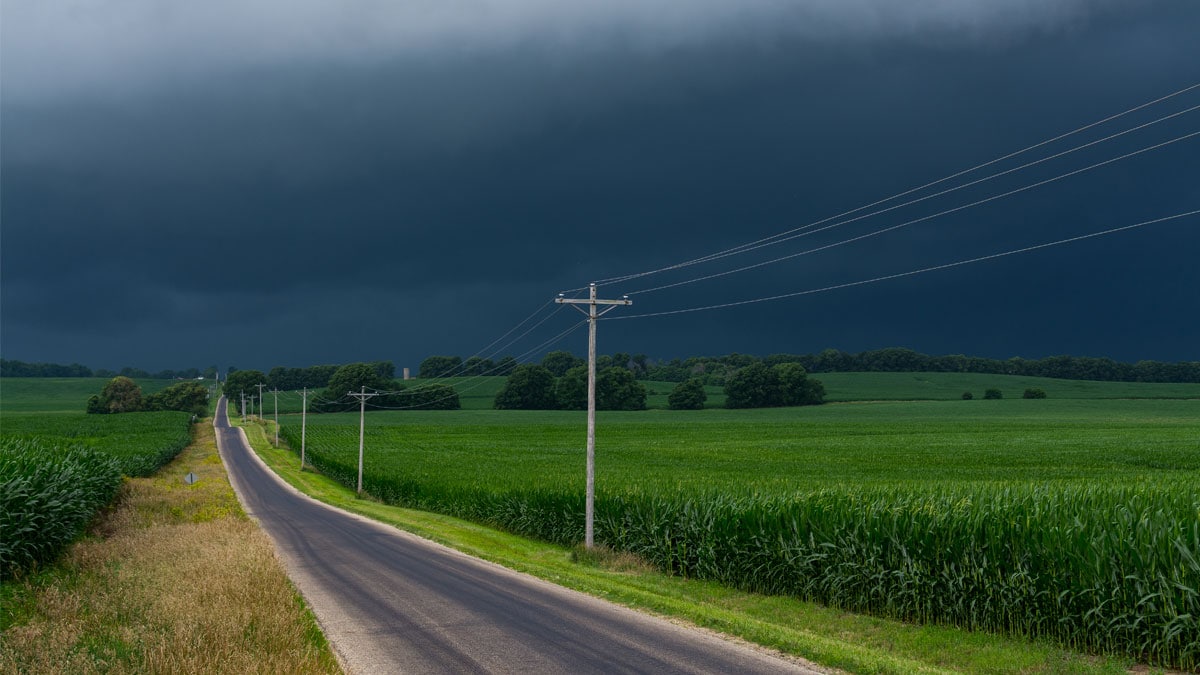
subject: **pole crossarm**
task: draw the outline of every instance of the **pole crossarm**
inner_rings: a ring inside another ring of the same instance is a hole
[[[556,303],[572,305],[588,317],[589,327],[588,362],[588,393],[586,467],[585,546],[590,549],[594,542],[594,501],[595,489],[594,482],[595,416],[596,394],[596,331],[598,318],[619,306],[632,305],[632,301],[626,296],[621,299],[598,299],[597,294],[597,286],[594,282],[589,285],[589,297],[585,299],[565,298],[562,293],[556,299]],[[605,306],[605,310],[599,311],[599,306]],[[587,310],[583,309],[580,305],[587,305]]]

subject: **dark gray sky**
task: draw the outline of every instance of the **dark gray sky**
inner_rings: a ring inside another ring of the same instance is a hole
[[[17,3],[5,0],[0,19],[0,345],[4,358],[160,369],[232,364],[244,368],[382,359],[414,367],[427,355],[584,349],[583,331],[537,350],[538,345],[576,322],[568,307],[509,345],[553,306],[494,346],[487,347],[557,294],[597,280],[657,269],[802,227],[958,172],[1200,83],[1200,4],[1192,0],[738,0],[628,0],[576,3],[523,0],[425,3],[274,1]],[[921,351],[1006,357],[1069,354],[1167,360],[1200,360],[1200,214],[1092,239],[889,281],[722,309],[604,322],[599,350],[641,352],[657,357],[910,347]],[[944,190],[1179,113],[1114,139],[926,201],[800,237],[740,255],[600,287],[604,297],[630,292],[635,304],[610,316],[651,314],[817,289],[1003,252],[1200,209],[1200,136],[1177,140],[1200,129],[1200,88],[937,186]],[[636,291],[727,271],[850,239],[983,200],[1140,150],[1145,152],[985,203],[760,268],[653,292]]]

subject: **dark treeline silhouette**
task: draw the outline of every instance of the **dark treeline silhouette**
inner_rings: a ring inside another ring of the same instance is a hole
[[[111,378],[117,376],[141,379],[196,379],[201,377],[210,378],[216,377],[217,367],[211,366],[205,369],[192,368],[181,370],[165,370],[154,372],[128,366],[116,371],[105,369],[91,369],[76,362],[68,365],[49,363],[28,363],[17,360],[0,359],[0,377],[34,377],[81,378],[92,377]]]
[[[1200,383],[1200,361],[1176,362],[1141,361],[1134,363],[1125,363],[1106,358],[1065,356],[1055,356],[1038,359],[1011,358],[1006,360],[958,355],[931,356],[905,348],[888,348],[851,354],[830,348],[816,354],[774,354],[764,358],[736,353],[719,357],[696,357],[657,362],[644,360],[646,366],[638,374],[638,378],[662,381],[683,381],[692,377],[701,377],[708,384],[721,385],[729,374],[754,362],[770,366],[786,363],[798,363],[811,373],[846,372],[953,372],[1031,376],[1077,380],[1178,383]]]

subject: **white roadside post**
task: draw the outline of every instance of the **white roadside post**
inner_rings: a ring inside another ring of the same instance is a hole
[[[588,358],[588,398],[587,421],[585,525],[585,546],[590,549],[594,542],[594,474],[596,375],[596,331],[598,318],[618,306],[627,306],[633,303],[626,296],[619,300],[605,300],[597,299],[597,286],[593,282],[589,286],[589,297],[585,299],[567,299],[561,293],[555,301],[560,304],[587,305],[588,311],[575,307],[588,317],[589,327]],[[604,311],[598,311],[598,305],[610,305]]]

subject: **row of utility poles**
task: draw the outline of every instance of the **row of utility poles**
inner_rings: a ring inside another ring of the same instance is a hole
[[[561,293],[556,299],[556,303],[572,305],[586,316],[589,324],[588,343],[588,358],[586,460],[585,547],[592,548],[594,543],[595,454],[596,400],[596,336],[598,319],[619,306],[629,306],[633,302],[626,296],[621,299],[599,299],[596,284],[591,283],[588,298],[567,298]],[[381,394],[377,392],[367,392],[363,385],[359,392],[348,391],[347,395],[360,401],[360,429],[358,449],[358,467],[356,492],[361,496],[364,458],[365,408],[366,401]],[[307,393],[306,387],[303,393],[301,451],[301,470],[305,464]],[[275,399],[275,446],[279,445],[278,428],[278,389],[274,389]],[[258,395],[250,397],[251,405],[258,398],[261,418],[263,388],[268,385],[260,382]],[[242,411],[244,422],[246,397],[242,391]]]

